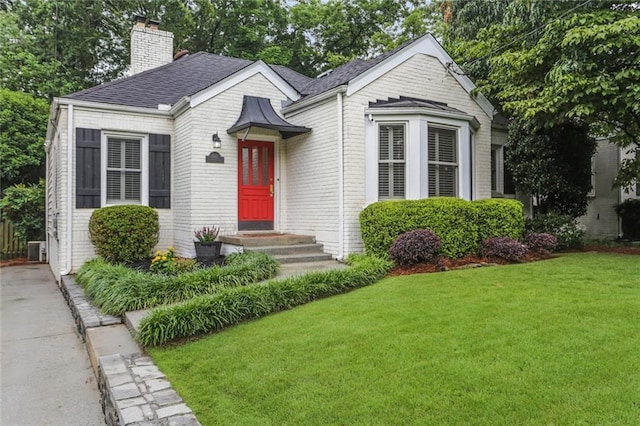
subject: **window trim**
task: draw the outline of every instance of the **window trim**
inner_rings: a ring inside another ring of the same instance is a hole
[[[427,128],[427,189],[428,197],[435,197],[442,196],[439,194],[433,194],[429,193],[429,171],[433,165],[435,170],[437,170],[439,166],[452,166],[455,170],[454,194],[452,197],[457,198],[459,197],[461,181],[460,183],[460,156],[461,140],[460,129],[459,127],[443,125],[436,123],[429,122]],[[455,150],[455,162],[449,162],[429,159],[430,152],[429,154],[428,140],[431,130],[446,130],[454,132]],[[436,188],[437,186],[438,177],[436,173]],[[436,191],[439,192],[437,187]]]
[[[405,159],[405,199],[410,200],[424,199],[428,197],[428,141],[427,126],[451,128],[456,130],[458,135],[457,144],[458,153],[457,198],[471,200],[477,193],[477,181],[472,173],[477,173],[476,167],[474,163],[476,150],[475,143],[470,135],[474,134],[472,124],[463,118],[459,119],[445,118],[429,114],[429,111],[395,111],[366,109],[363,117],[365,145],[365,195],[364,202],[365,206],[380,200],[378,196],[378,123],[406,123]],[[468,142],[473,140],[473,145]]]
[[[101,187],[100,191],[101,207],[105,207],[126,204],[136,204],[149,206],[149,139],[148,134],[128,132],[110,131],[101,131]],[[110,138],[117,139],[131,139],[140,141],[141,171],[141,187],[140,202],[137,203],[132,200],[118,203],[107,203],[107,175],[108,153],[108,141]]]
[[[403,196],[396,196],[392,195],[384,197],[380,197],[380,192],[379,183],[377,190],[379,200],[406,199],[407,191],[407,152],[408,130],[408,123],[401,121],[381,121],[376,123],[376,132],[377,148],[376,152],[377,164],[377,182],[379,182],[380,174],[380,163],[391,164],[402,164],[404,171],[404,181]],[[390,158],[387,160],[380,160],[380,131],[382,127],[392,127],[395,126],[402,126],[403,132],[403,160],[393,160],[393,149],[389,150]],[[389,186],[389,193],[393,193],[393,177],[390,175]]]

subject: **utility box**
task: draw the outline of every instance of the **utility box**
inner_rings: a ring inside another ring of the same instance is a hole
[[[43,262],[45,258],[45,254],[46,250],[44,241],[28,241],[28,261],[33,262]]]

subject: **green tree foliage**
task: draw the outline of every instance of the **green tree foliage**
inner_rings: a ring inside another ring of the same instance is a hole
[[[395,45],[394,38],[398,23],[406,12],[405,4],[392,0],[331,0],[327,1],[313,0],[301,0],[290,8],[291,39],[298,41],[292,45],[294,56],[291,64],[294,68],[309,72],[315,72],[337,67],[357,57],[364,58],[373,56]]]
[[[45,185],[44,180],[40,180],[38,184],[17,184],[6,189],[3,197],[0,201],[0,207],[4,219],[12,222],[18,238],[25,240],[44,240],[45,218]]]
[[[537,127],[531,121],[517,120],[511,123],[509,130],[509,149],[507,153],[507,163],[520,190],[538,197],[539,213],[553,212],[568,215],[575,218],[586,213],[587,203],[587,195],[591,189],[591,157],[595,152],[597,144],[594,138],[589,136],[589,130],[585,124],[563,123],[550,127]]]
[[[444,19],[447,23],[445,34],[445,45],[466,71],[476,82],[482,92],[499,105],[507,115],[528,120],[540,127],[562,126],[577,119],[587,124],[594,135],[612,136],[613,143],[630,151],[638,151],[640,140],[640,17],[638,4],[629,0],[617,1],[562,1],[550,2],[522,0],[489,2],[481,0],[445,1],[441,2]],[[617,181],[620,186],[627,186],[640,177],[640,162],[627,160],[622,165]]]
[[[35,96],[51,98],[83,89],[119,77],[126,66],[129,54],[125,36],[131,28],[130,16],[120,3],[106,0],[70,0],[60,1],[38,0],[14,1],[7,6],[7,11],[0,12],[0,23],[4,29],[0,35],[0,83],[3,88],[30,93]]]
[[[44,137],[46,130],[46,122],[48,114],[48,106],[46,101],[42,99],[36,99],[28,94],[0,88],[0,181],[2,189],[18,183],[37,183],[39,179],[44,176],[44,160],[45,156],[44,143]]]

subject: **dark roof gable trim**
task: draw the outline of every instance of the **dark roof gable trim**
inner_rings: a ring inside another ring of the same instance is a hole
[[[227,133],[231,134],[254,127],[278,131],[284,140],[297,135],[310,132],[312,130],[306,127],[293,125],[284,120],[276,113],[271,104],[270,99],[252,96],[244,95],[242,109],[239,117],[234,125],[227,130]]]

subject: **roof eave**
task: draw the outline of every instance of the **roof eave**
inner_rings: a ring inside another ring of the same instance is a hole
[[[129,106],[127,105],[88,101],[61,97],[63,98],[55,98],[59,100],[59,105],[72,105],[75,107],[82,107],[90,109],[99,109],[111,111],[134,113],[150,115],[155,115],[167,117],[172,115],[171,110],[145,107]]]
[[[426,115],[452,119],[461,120],[469,122],[474,129],[478,129],[481,125],[478,119],[472,115],[461,113],[455,113],[436,110],[424,107],[398,107],[394,108],[378,107],[369,107],[365,109],[365,114],[394,115]]]
[[[308,97],[304,98],[289,105],[281,109],[281,112],[283,115],[301,111],[313,106],[318,103],[335,96],[337,94],[346,92],[348,85],[344,84],[346,85],[341,85],[327,91]]]

